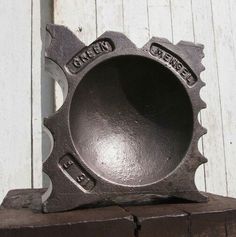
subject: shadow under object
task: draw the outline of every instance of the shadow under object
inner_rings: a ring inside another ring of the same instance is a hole
[[[52,184],[51,188],[43,195],[43,212],[53,212],[70,210],[78,207],[99,204],[143,202],[154,199],[170,197],[180,198],[198,202],[203,202],[207,200],[205,196],[199,193],[194,183],[194,177],[197,167],[207,161],[198,150],[198,140],[206,131],[199,123],[197,118],[199,111],[205,107],[205,103],[200,99],[199,92],[204,83],[200,80],[200,74],[204,69],[201,60],[203,56],[203,45],[180,41],[176,46],[165,39],[153,38],[141,48],[137,48],[126,36],[117,32],[106,32],[87,47],[64,26],[48,25],[47,28],[51,41],[46,51],[46,58],[50,65],[58,65],[53,67],[48,66],[52,76],[60,82],[59,73],[55,68],[59,68],[63,73],[63,78],[66,78],[66,91],[64,104],[54,115],[44,120],[44,124],[52,134],[54,141],[53,149],[48,159],[44,162],[43,170],[50,177]]]

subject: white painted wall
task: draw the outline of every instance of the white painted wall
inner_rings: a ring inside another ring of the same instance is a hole
[[[0,108],[1,112],[0,119],[0,197],[0,203],[8,190],[18,188],[41,187],[42,183],[42,174],[41,170],[42,164],[42,134],[41,117],[42,111],[45,112],[53,109],[52,95],[53,91],[52,82],[51,84],[41,79],[45,73],[41,69],[43,66],[44,57],[40,57],[43,53],[43,38],[44,26],[50,19],[51,9],[50,0],[46,0],[42,1],[38,0],[0,0],[0,22],[1,26],[0,43],[0,83],[1,87],[0,100]],[[46,106],[41,106],[41,102],[42,96],[44,99]],[[47,86],[47,90],[43,89]]]
[[[236,197],[236,95],[236,28],[236,0],[93,0],[54,0],[54,20],[56,24],[62,24],[67,26],[86,44],[90,43],[106,30],[113,30],[123,32],[140,47],[147,42],[150,37],[155,36],[164,37],[176,43],[180,40],[185,40],[203,43],[205,47],[205,57],[203,62],[207,70],[202,73],[202,79],[208,84],[201,92],[202,98],[206,101],[208,108],[202,111],[199,118],[204,126],[208,128],[208,132],[199,143],[199,148],[209,160],[207,164],[199,168],[196,177],[198,187],[209,192]],[[29,187],[40,187],[42,183],[42,152],[47,153],[42,149],[41,114],[45,116],[51,113],[53,109],[53,85],[44,72],[44,60],[43,56],[44,38],[44,29],[46,22],[51,21],[52,5],[50,0],[2,0],[0,4],[0,21],[2,25],[0,37],[0,78],[1,82],[0,105],[1,112],[0,119],[0,202],[9,189]],[[55,99],[57,108],[62,100],[60,90],[56,87]],[[44,149],[48,143],[44,138]]]

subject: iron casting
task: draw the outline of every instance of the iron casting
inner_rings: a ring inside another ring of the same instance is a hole
[[[60,82],[64,81],[65,100],[61,108],[52,116],[44,119],[44,124],[52,134],[53,140],[53,147],[50,155],[43,165],[43,170],[50,178],[52,185],[43,196],[43,212],[51,212],[64,211],[86,206],[116,204],[136,203],[171,197],[181,198],[197,202],[204,202],[208,199],[198,191],[194,182],[195,170],[207,160],[198,150],[198,140],[207,131],[199,124],[198,117],[200,110],[207,107],[198,94],[204,84],[199,77],[204,68],[201,62],[203,55],[203,45],[182,41],[174,45],[166,39],[153,37],[142,48],[138,48],[124,34],[116,32],[105,32],[92,43],[87,46],[82,42],[70,31],[66,27],[51,24],[46,27],[50,37],[50,41],[46,51],[47,69],[55,79]]]

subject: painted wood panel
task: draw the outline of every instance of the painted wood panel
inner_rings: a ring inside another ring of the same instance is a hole
[[[0,133],[1,140],[0,145],[0,203],[8,190],[18,188],[41,187],[42,183],[42,134],[41,115],[50,112],[54,109],[52,98],[53,98],[54,89],[51,82],[44,83],[41,80],[44,74],[44,59],[43,54],[45,25],[50,19],[52,7],[52,0],[25,0],[21,1],[13,0],[8,1],[2,1],[0,5],[0,21],[2,25],[2,32],[0,36],[0,65],[1,90],[0,97],[0,107],[2,112],[0,118],[1,128]],[[42,97],[45,105],[41,106],[41,101]]]
[[[73,0],[69,1],[63,0],[61,1],[54,1],[54,22],[57,24],[66,26],[76,34],[85,44],[89,44],[96,39],[97,35],[97,29],[96,4],[95,0]],[[56,110],[58,110],[63,103],[63,98],[60,86],[56,82],[55,87],[55,98]]]
[[[31,18],[31,28],[32,26],[31,35],[31,42],[32,40],[31,47],[31,137],[31,160],[32,158],[31,177],[32,187],[37,188],[42,187],[42,159],[40,159],[42,155],[42,130],[41,107],[41,73],[42,75],[41,61],[42,41],[40,40],[41,36],[41,19],[40,4],[40,0],[34,0],[31,5],[32,9]]]
[[[208,0],[201,0],[197,1],[192,1],[192,6],[193,24],[195,40],[197,42],[201,42],[205,46],[204,50],[205,56],[202,63],[205,65],[206,69],[201,75],[202,80],[207,84],[201,91],[201,95],[203,99],[207,104],[207,109],[201,111],[201,120],[204,126],[208,129],[208,133],[203,138],[204,147],[203,148],[204,155],[208,158],[208,162],[205,166],[205,175],[206,191],[211,192],[215,192],[219,194],[226,195],[227,193],[227,182],[225,160],[223,136],[223,132],[221,110],[221,101],[220,99],[218,74],[216,68],[217,68],[216,51],[215,52],[216,47],[214,37],[214,32],[211,8],[211,2]]]
[[[77,0],[70,1],[60,0],[55,1],[54,18],[56,24],[64,24],[74,31],[85,43],[89,43],[106,30],[115,30],[124,32],[139,48],[152,36],[165,37],[176,43],[180,40],[186,40],[205,44],[205,57],[203,60],[207,70],[202,73],[202,78],[208,85],[201,91],[201,95],[208,105],[208,109],[201,111],[199,119],[204,126],[208,128],[208,134],[199,142],[199,148],[210,161],[203,167],[199,168],[196,177],[196,183],[200,189],[215,193],[226,195],[236,196],[236,176],[234,171],[236,168],[236,161],[234,157],[236,153],[235,137],[236,135],[236,116],[234,108],[236,105],[235,97],[236,93],[235,79],[236,67],[235,54],[236,32],[234,28],[236,21],[236,17],[234,13],[236,9],[235,1],[231,0],[224,1],[216,0],[118,0],[111,1],[107,0],[91,0],[87,1]]]
[[[0,123],[1,125],[0,134],[1,139],[0,146],[0,201],[9,189],[23,187],[31,187],[31,138],[31,85],[31,15],[32,11],[31,6],[31,0],[25,0],[23,4],[16,0],[10,1],[1,1],[0,8],[0,18],[1,26],[0,43],[0,50],[1,54],[0,59],[0,73],[1,87],[0,100],[1,110]]]
[[[235,160],[236,152],[236,109],[235,111],[236,103],[236,74],[235,41],[234,43],[235,38],[233,32],[235,27],[232,23],[232,19],[235,19],[234,13],[230,9],[231,7],[228,1],[213,0],[212,3],[212,15],[214,34],[216,49],[217,70],[218,74],[219,86],[220,90],[219,90],[221,102],[221,113],[223,128],[223,136],[225,156],[226,174],[228,193],[231,196],[236,196],[236,176],[235,172],[236,168],[236,158]]]

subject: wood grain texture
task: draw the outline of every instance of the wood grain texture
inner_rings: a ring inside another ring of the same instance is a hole
[[[223,135],[223,131],[221,115],[221,103],[219,89],[217,66],[215,47],[213,23],[212,21],[211,2],[208,0],[201,0],[197,1],[192,1],[193,25],[195,33],[195,41],[204,44],[204,48],[205,58],[203,59],[203,63],[206,69],[201,75],[202,80],[207,84],[201,91],[201,96],[207,104],[207,109],[201,111],[201,116],[202,124],[208,129],[208,133],[203,137],[204,151],[204,155],[208,158],[208,162],[205,166],[206,176],[206,190],[209,192],[213,192],[224,195],[227,195],[227,182],[225,172],[226,172],[224,152]]]
[[[26,189],[24,190],[13,190],[8,193],[0,209],[0,237],[7,237],[11,236],[18,237],[56,236],[60,237],[64,236],[71,237],[83,236],[84,237],[95,237],[99,236],[108,237],[132,236],[147,237],[235,237],[236,231],[236,199],[209,194],[209,203],[186,203],[182,204],[176,203],[168,204],[137,206],[125,206],[127,207],[114,206],[76,210],[58,213],[52,213],[46,214],[40,213],[36,213],[41,207],[40,202],[42,193],[46,191],[42,189]]]
[[[24,187],[31,187],[31,100],[31,16],[32,12],[31,5],[31,0],[25,0],[23,3],[16,0],[10,1],[1,1],[0,8],[0,21],[2,25],[2,31],[0,35],[0,50],[1,54],[0,59],[0,77],[1,82],[0,105],[1,111],[0,122],[1,126],[0,133],[1,140],[0,145],[0,201],[9,189]]]
[[[58,1],[54,1],[54,23],[67,26],[71,30],[79,37],[81,41],[88,45],[89,44],[96,39],[97,35],[97,31],[96,4],[96,0],[73,0],[69,1],[63,0]],[[55,109],[58,110],[63,103],[63,94],[59,85],[56,82],[55,87]]]
[[[167,40],[173,41],[172,22],[171,11],[170,7],[172,3],[168,0],[162,0],[158,1],[154,0],[148,0],[148,4],[149,22],[149,27],[150,37],[155,36],[163,37],[169,39]]]
[[[97,34],[98,36],[105,32],[106,31],[114,31],[123,32],[124,25],[123,12],[123,1],[121,0],[116,0],[112,1],[108,0],[97,0],[96,2],[97,30]]]
[[[47,0],[43,1],[37,0],[28,0],[20,1],[13,0],[11,1],[3,1],[0,5],[0,19],[4,27],[0,36],[0,64],[1,62],[0,74],[2,85],[2,91],[0,97],[0,104],[2,112],[0,117],[0,121],[2,128],[0,132],[1,138],[0,147],[1,151],[0,160],[0,203],[7,191],[14,188],[31,187],[42,187],[42,114],[46,114],[50,111],[54,110],[52,97],[54,90],[52,83],[48,82],[44,84],[41,80],[44,74],[44,55],[43,55],[45,28],[46,23],[50,21],[50,16],[52,8],[52,0]],[[41,98],[46,105],[41,106]]]
[[[235,38],[233,32],[234,26],[232,22],[235,13],[230,10],[231,6],[230,6],[228,1],[215,0],[211,2],[212,6],[212,10],[214,29],[214,33],[216,49],[217,68],[219,79],[219,83],[221,103],[221,112],[223,128],[223,136],[225,155],[226,174],[227,182],[228,194],[231,196],[236,196],[236,177],[235,173],[236,167],[236,161],[235,157],[236,153],[236,109],[235,111],[236,103],[236,66],[235,47],[234,40]]]
[[[42,48],[41,33],[41,21],[40,4],[40,0],[33,0],[32,3],[32,30],[31,34],[32,34],[31,38],[32,42],[31,46],[32,56],[32,60],[31,71],[32,69],[31,77],[32,89],[31,87],[32,98],[31,105],[32,109],[31,126],[32,131],[31,132],[32,139],[31,148],[32,152],[31,156],[32,162],[32,171],[31,169],[32,185],[33,187],[38,188],[42,187],[42,133],[41,98],[41,75],[42,71],[41,64],[41,52]]]
[[[147,0],[124,0],[123,3],[124,26],[124,32],[129,38],[132,41],[138,46],[136,47],[142,47],[149,39],[150,34],[149,29],[148,9]]]
[[[172,20],[172,33],[173,43],[177,43],[182,40],[188,41],[195,42],[195,31],[193,23],[192,7],[191,2],[190,0],[170,0],[170,8]],[[200,190],[205,191],[206,189],[205,169],[204,165],[201,165],[198,169],[196,173],[195,180],[195,182],[197,186]],[[200,152],[204,154],[203,142],[202,137],[199,141],[199,148]],[[199,119],[201,123],[201,111],[199,114]]]

